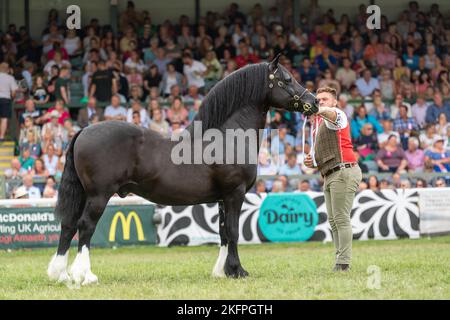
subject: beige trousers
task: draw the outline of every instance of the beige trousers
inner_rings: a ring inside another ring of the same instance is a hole
[[[350,219],[350,215],[356,191],[357,191],[362,178],[362,172],[358,165],[351,168],[345,168],[335,172],[324,179],[324,193],[328,217],[332,232],[333,240],[336,251],[336,264],[350,264],[352,256],[352,227]]]

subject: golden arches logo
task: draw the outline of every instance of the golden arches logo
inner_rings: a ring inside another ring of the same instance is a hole
[[[129,240],[130,236],[131,220],[133,219],[135,223],[137,234],[138,241],[144,241],[145,239],[142,225],[141,221],[139,217],[135,211],[130,211],[126,218],[122,211],[118,211],[114,216],[110,226],[109,239],[110,242],[114,242],[116,233],[117,224],[120,218],[122,227],[123,237],[124,240]]]

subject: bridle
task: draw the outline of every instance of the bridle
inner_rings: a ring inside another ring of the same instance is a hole
[[[292,99],[289,103],[289,105],[293,107],[294,110],[302,111],[306,111],[307,113],[310,109],[311,111],[312,105],[309,103],[303,103],[303,109],[300,109],[300,102],[301,98],[307,94],[308,94],[312,95],[315,100],[315,96],[306,88],[304,88],[304,91],[299,95],[295,94],[293,89],[286,86],[285,82],[276,76],[278,69],[277,67],[274,72],[270,73],[269,74],[269,82],[270,94],[272,98],[272,90],[274,87],[276,81],[276,85],[281,88],[286,92],[292,97]]]

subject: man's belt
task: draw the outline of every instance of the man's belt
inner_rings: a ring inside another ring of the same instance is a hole
[[[323,173],[323,177],[326,177],[330,175],[335,172],[345,168],[349,168],[357,166],[358,164],[357,162],[353,162],[351,163],[343,163],[336,166],[329,170],[324,174]]]

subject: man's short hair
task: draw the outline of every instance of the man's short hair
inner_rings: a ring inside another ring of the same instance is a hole
[[[329,93],[336,99],[337,99],[337,93],[336,89],[335,89],[331,87],[322,87],[317,90],[317,94],[322,93],[324,92]]]

